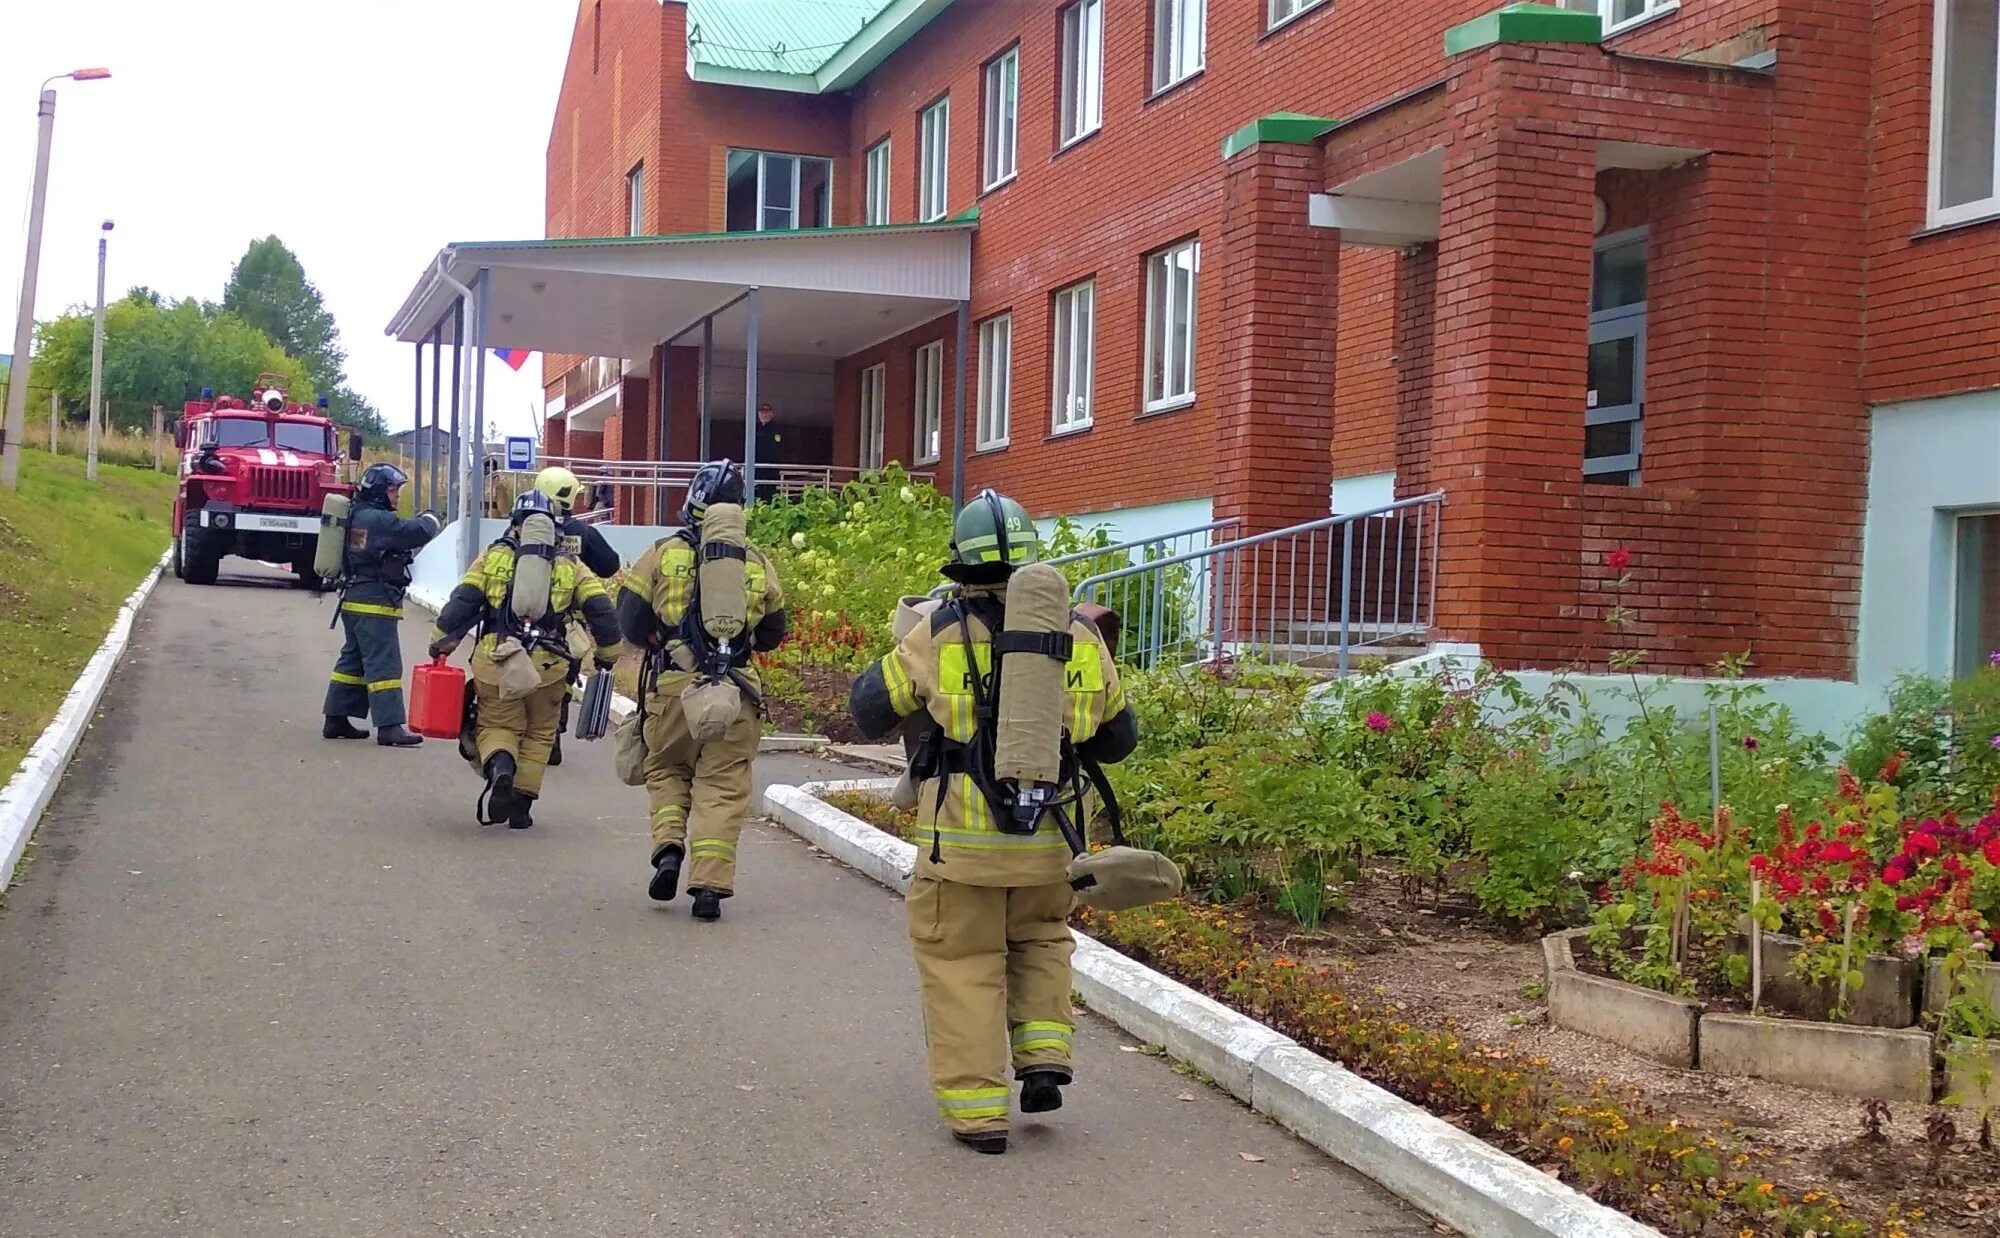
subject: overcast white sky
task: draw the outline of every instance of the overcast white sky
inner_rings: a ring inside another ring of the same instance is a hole
[[[97,225],[113,218],[106,295],[143,283],[173,297],[218,298],[231,266],[252,239],[276,232],[298,255],[339,323],[352,384],[381,408],[391,428],[407,428],[412,418],[412,348],[388,341],[382,330],[437,250],[451,241],[540,237],[543,233],[544,151],[576,6],[572,0],[38,0],[6,4],[0,60],[0,353],[11,348],[33,163],[37,88],[45,77],[81,66],[109,66],[111,81],[60,84],[37,307],[41,320],[94,298]],[[511,432],[526,433],[540,404],[537,356],[518,375],[494,358],[488,364],[488,414]]]

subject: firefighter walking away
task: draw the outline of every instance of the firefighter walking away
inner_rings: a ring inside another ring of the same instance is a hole
[[[639,692],[644,753],[640,773],[648,792],[652,839],[650,897],[661,902],[674,899],[685,867],[694,918],[712,922],[735,889],[738,841],[751,804],[753,763],[761,733],[762,691],[751,655],[777,648],[787,632],[788,619],[778,578],[766,556],[746,541],[743,469],[724,459],[703,465],[690,484],[682,514],[684,527],[648,548],[626,576],[617,600],[617,614],[624,638],[647,653]]]
[[[490,546],[458,584],[439,615],[428,652],[434,657],[450,654],[475,627],[480,633],[471,659],[473,696],[470,736],[461,738],[461,749],[487,780],[477,815],[482,824],[506,824],[515,829],[529,829],[566,701],[581,670],[567,640],[571,621],[580,618],[590,637],[599,674],[608,674],[622,648],[606,585],[561,549],[554,503],[540,491],[528,490],[515,501],[506,533]]]
[[[344,523],[338,618],[345,628],[345,640],[333,670],[323,709],[325,739],[366,739],[369,733],[355,726],[352,719],[371,717],[379,745],[401,747],[420,745],[422,739],[407,729],[399,632],[404,596],[412,580],[412,557],[439,532],[440,520],[428,510],[412,520],[399,517],[395,510],[406,476],[395,464],[376,463],[364,471]]]
[[[942,571],[957,587],[854,683],[849,703],[859,729],[872,739],[890,735],[912,716],[922,721],[909,775],[919,796],[918,861],[907,897],[908,926],[919,975],[931,1080],[936,1105],[955,1138],[983,1153],[1005,1152],[1011,1110],[1007,1069],[1021,1085],[1021,1108],[1030,1114],[1058,1109],[1072,1076],[1071,860],[1083,849],[1087,775],[1103,789],[1100,765],[1123,760],[1136,746],[1137,727],[1100,631],[1071,611],[1067,586],[1057,569],[1041,563],[1036,528],[1020,504],[988,490],[968,504],[955,519],[951,561]]]

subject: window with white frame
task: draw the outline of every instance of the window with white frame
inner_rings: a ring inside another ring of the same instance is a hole
[[[1102,124],[1103,58],[1103,0],[1078,0],[1062,12],[1062,60],[1060,142],[1068,145],[1096,131]]]
[[[1575,11],[1597,14],[1602,17],[1602,32],[1607,35],[1679,8],[1680,0],[1556,0],[1557,6]]]
[[[1052,330],[1053,352],[1052,433],[1060,433],[1087,428],[1092,424],[1092,394],[1094,330],[1094,281],[1086,281],[1058,291],[1054,299]]]
[[[1642,228],[1601,238],[1595,245],[1588,347],[1583,474],[1587,485],[1638,485],[1642,444],[1646,328],[1647,236]]]
[[[890,139],[884,138],[868,150],[866,158],[866,194],[864,222],[869,225],[887,225],[891,220],[891,189],[890,172],[891,146]]]
[[[938,101],[922,113],[919,127],[921,148],[918,220],[928,222],[942,218],[946,214],[948,199],[948,143],[949,97]]]
[[[1016,47],[989,63],[984,71],[983,188],[991,189],[1015,176],[1018,168],[1018,129],[1019,51]]]
[[[637,236],[646,234],[644,215],[644,165],[642,161],[629,172],[626,179],[627,199],[628,235]]]
[[[1275,28],[1324,3],[1326,0],[1268,0],[1267,28]]]
[[[1194,238],[1148,256],[1145,353],[1145,410],[1149,412],[1181,406],[1193,401],[1196,342],[1196,290],[1199,262],[1199,242]]]
[[[1191,76],[1203,68],[1205,61],[1206,0],[1154,0],[1153,55],[1153,86],[1156,91],[1163,90]]]
[[[1956,677],[1972,677],[2000,663],[2000,513],[1990,511],[1956,516],[1956,552],[1953,672]]]
[[[1937,227],[2000,214],[2000,160],[1995,157],[2000,142],[2000,32],[2000,6],[1993,0],[1938,0],[1935,6],[1930,169],[1930,220]]]
[[[830,227],[831,223],[831,159],[732,149],[727,152],[725,229],[732,232]]]
[[[859,467],[865,470],[880,470],[885,462],[886,363],[879,363],[862,370],[860,388],[860,436]]]
[[[919,347],[915,355],[914,424],[914,464],[935,464],[941,456],[941,414],[943,345],[941,340]]]
[[[977,446],[981,451],[1007,445],[1010,431],[1011,347],[1011,314],[1002,314],[980,324],[979,346]]]

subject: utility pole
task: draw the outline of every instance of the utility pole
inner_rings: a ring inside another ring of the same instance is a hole
[[[16,326],[12,372],[5,411],[4,444],[0,444],[0,486],[17,490],[22,442],[25,435],[25,408],[33,337],[35,296],[46,199],[47,180],[56,98],[52,83],[65,78],[78,81],[99,80],[110,77],[109,69],[88,67],[52,77],[42,84],[38,113],[39,135],[32,187],[27,247]]]
[[[98,246],[96,304],[93,334],[91,382],[86,475],[92,482],[98,478],[99,439],[102,422],[102,367],[104,336],[104,308],[108,233],[114,228],[113,220],[105,220],[102,225]]]
[[[59,393],[52,389],[50,393],[49,422],[49,451],[52,456],[58,453],[59,403]]]

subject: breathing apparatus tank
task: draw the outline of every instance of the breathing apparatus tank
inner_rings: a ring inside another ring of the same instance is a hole
[[[1007,832],[1030,833],[1055,796],[1062,778],[1062,743],[1067,694],[1065,671],[1073,650],[1068,585],[1059,569],[1035,562],[1014,569],[1006,586],[1004,623],[992,646],[1000,669],[993,777],[1014,789],[1014,820],[998,824]]]
[[[743,506],[730,503],[711,504],[702,515],[697,560],[697,591],[703,628],[715,646],[733,648],[747,627],[746,569],[747,559],[747,522]]]
[[[343,574],[348,529],[347,524],[352,508],[352,501],[348,495],[330,491],[324,498],[314,554],[314,573],[324,580],[333,580]]]
[[[514,617],[523,624],[531,626],[541,621],[550,609],[553,568],[559,540],[553,517],[546,510],[531,510],[522,516],[517,527],[517,552],[509,606]]]

